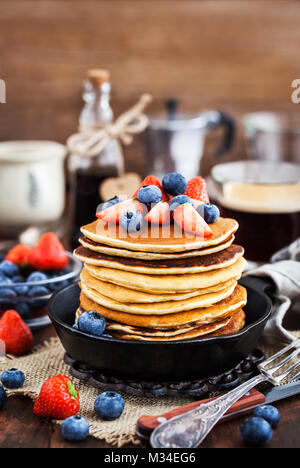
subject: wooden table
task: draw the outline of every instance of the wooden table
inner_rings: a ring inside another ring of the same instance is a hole
[[[72,447],[89,448],[110,448],[108,444],[91,437],[79,444],[72,444],[65,441],[61,436],[59,427],[54,424],[40,419],[34,415],[32,410],[33,404],[29,398],[21,397],[13,397],[9,399],[7,407],[0,412],[0,448],[68,448]],[[276,405],[281,413],[281,421],[279,427],[275,430],[273,439],[267,448],[300,448],[300,435],[299,431],[300,421],[300,397],[293,397]],[[215,428],[202,445],[203,448],[240,448],[244,446],[239,435],[239,427],[244,418],[245,417],[224,423]],[[52,325],[35,333],[36,344],[39,344],[50,337],[56,335]]]

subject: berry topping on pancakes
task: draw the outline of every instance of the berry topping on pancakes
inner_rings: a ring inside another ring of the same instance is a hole
[[[150,224],[161,225],[165,224],[169,222],[170,222],[170,207],[168,203],[164,202],[160,202],[158,203],[152,207],[148,214],[145,216],[145,220],[147,220]]]
[[[194,234],[200,237],[209,238],[214,234],[208,225],[200,215],[190,203],[185,204],[181,205],[176,208],[173,214],[173,218],[177,225],[181,227],[183,231]]]
[[[137,198],[138,193],[140,189],[144,186],[148,185],[152,185],[156,186],[161,190],[162,194],[162,201],[167,201],[169,200],[169,196],[168,195],[164,190],[157,176],[153,175],[148,175],[143,181],[136,192],[134,193],[133,198]]]
[[[169,194],[173,196],[184,194],[187,188],[187,183],[185,177],[178,173],[174,172],[167,174],[163,177],[162,183],[163,189]]]
[[[193,199],[198,200],[203,203],[209,203],[209,199],[206,184],[205,179],[199,176],[189,180],[185,194],[186,195]]]
[[[113,222],[117,223],[120,221],[120,217],[128,210],[134,211],[136,210],[143,214],[145,207],[137,200],[130,199],[117,204],[111,206],[104,210],[99,212],[96,214],[97,218],[105,222],[111,223]]]

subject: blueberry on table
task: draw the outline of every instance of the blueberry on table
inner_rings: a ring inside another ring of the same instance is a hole
[[[137,199],[142,203],[146,204],[146,205],[150,204],[159,203],[162,199],[162,193],[159,187],[158,187],[154,185],[145,185],[139,189],[137,196]]]
[[[77,323],[78,325],[78,329],[81,331],[94,336],[101,336],[103,333],[106,327],[106,322],[105,317],[102,316],[102,315],[95,311],[87,311],[80,315],[80,316]]]
[[[139,211],[135,210],[127,210],[120,218],[120,224],[123,229],[127,232],[130,233],[134,233],[140,231],[142,227],[143,223],[143,216]]]
[[[116,392],[110,391],[106,391],[98,396],[95,401],[94,408],[97,415],[103,419],[108,420],[114,420],[120,417],[123,412],[125,404],[122,396]]]
[[[45,273],[37,271],[35,271],[28,276],[27,281],[28,283],[35,282],[39,282],[46,281],[49,279],[47,275]]]
[[[252,417],[245,420],[245,421],[241,426],[241,434],[242,438],[246,445],[253,446],[261,446],[267,444],[272,438],[273,434],[271,425],[264,419],[260,417]]]
[[[1,273],[6,276],[11,278],[19,273],[19,269],[18,266],[13,263],[9,261],[2,261],[0,264],[0,273]]]
[[[0,385],[0,411],[5,405],[7,400],[7,396],[6,392],[3,387],[4,386]]]
[[[170,211],[172,214],[176,208],[180,205],[187,203],[193,204],[193,202],[191,198],[185,195],[178,195],[173,198],[172,199],[169,205]]]
[[[278,410],[278,409],[271,405],[263,405],[255,409],[253,416],[254,415],[256,417],[260,417],[264,419],[271,425],[273,429],[276,428],[280,420],[280,414]]]
[[[84,418],[79,416],[73,416],[64,420],[61,426],[61,432],[64,438],[69,441],[82,441],[86,439],[89,435],[89,425],[88,421]]]
[[[205,204],[203,204],[199,205],[197,209],[198,213],[202,216],[207,224],[212,224],[216,222],[219,218],[220,217],[220,213],[219,209],[216,205],[209,203]]]
[[[162,186],[165,191],[169,194],[174,196],[178,195],[183,194],[186,192],[187,188],[187,183],[185,177],[178,173],[174,172],[167,174],[163,178],[162,182]]]
[[[23,372],[17,369],[13,368],[6,371],[3,371],[0,376],[0,379],[2,383],[6,388],[13,389],[17,389],[22,387],[25,381],[25,376]]]

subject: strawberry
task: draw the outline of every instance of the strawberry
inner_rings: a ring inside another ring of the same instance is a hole
[[[165,202],[160,202],[155,205],[154,206],[145,217],[145,221],[146,220],[151,224],[156,224],[160,225],[168,223],[170,220],[170,213],[169,204]]]
[[[210,228],[204,220],[200,215],[190,203],[186,203],[177,207],[173,213],[174,221],[181,227],[183,231],[191,233],[203,238],[209,238],[214,234]]]
[[[137,198],[138,190],[139,192],[140,188],[146,185],[154,185],[158,187],[161,190],[162,194],[162,201],[167,201],[169,200],[169,196],[164,190],[157,176],[153,175],[148,175],[143,181],[135,193],[134,192],[133,198]]]
[[[29,352],[33,345],[34,341],[32,334],[29,328],[16,311],[12,310],[8,310],[3,315],[0,320],[0,340],[4,340],[6,347],[6,352],[13,355],[20,356],[25,354]]]
[[[189,180],[187,188],[185,195],[186,195],[193,199],[201,201],[203,203],[209,203],[209,199],[207,191],[206,183],[204,178],[200,177],[196,177]]]
[[[136,200],[130,199],[117,204],[111,206],[100,212],[96,214],[97,218],[105,222],[112,223],[114,222],[117,223],[119,222],[120,218],[126,211],[131,210],[135,211],[136,210],[143,214],[145,208],[143,204]]]
[[[57,375],[46,380],[43,385],[34,406],[34,414],[41,417],[49,419],[63,420],[77,414],[80,408],[79,397],[79,393],[75,386],[70,378],[64,375]]]
[[[8,254],[6,255],[5,260],[10,261],[15,264],[22,266],[25,266],[30,264],[30,260],[31,254],[32,249],[29,247],[23,244],[17,244],[16,246],[9,250]]]
[[[37,245],[32,249],[31,254],[31,265],[35,268],[39,270],[57,270],[62,269],[66,266],[68,262],[68,258],[65,250],[63,246],[57,236],[54,233],[50,232],[43,235],[40,239]]]

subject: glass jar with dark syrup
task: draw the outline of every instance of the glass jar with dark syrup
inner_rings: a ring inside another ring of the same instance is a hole
[[[120,176],[123,172],[123,157],[117,140],[110,140],[102,151],[96,157],[84,157],[74,153],[70,155],[69,164],[72,198],[72,217],[71,236],[70,241],[73,249],[78,246],[78,240],[80,236],[80,228],[84,225],[94,221],[97,207],[101,202],[105,201],[105,197],[101,191],[101,187],[103,183],[107,178]],[[84,131],[97,130],[112,122],[113,118],[113,112],[110,106],[110,95],[111,89],[109,71],[96,69],[88,71],[87,78],[84,83],[83,100],[85,101],[85,105],[80,115],[79,124],[80,131]]]

